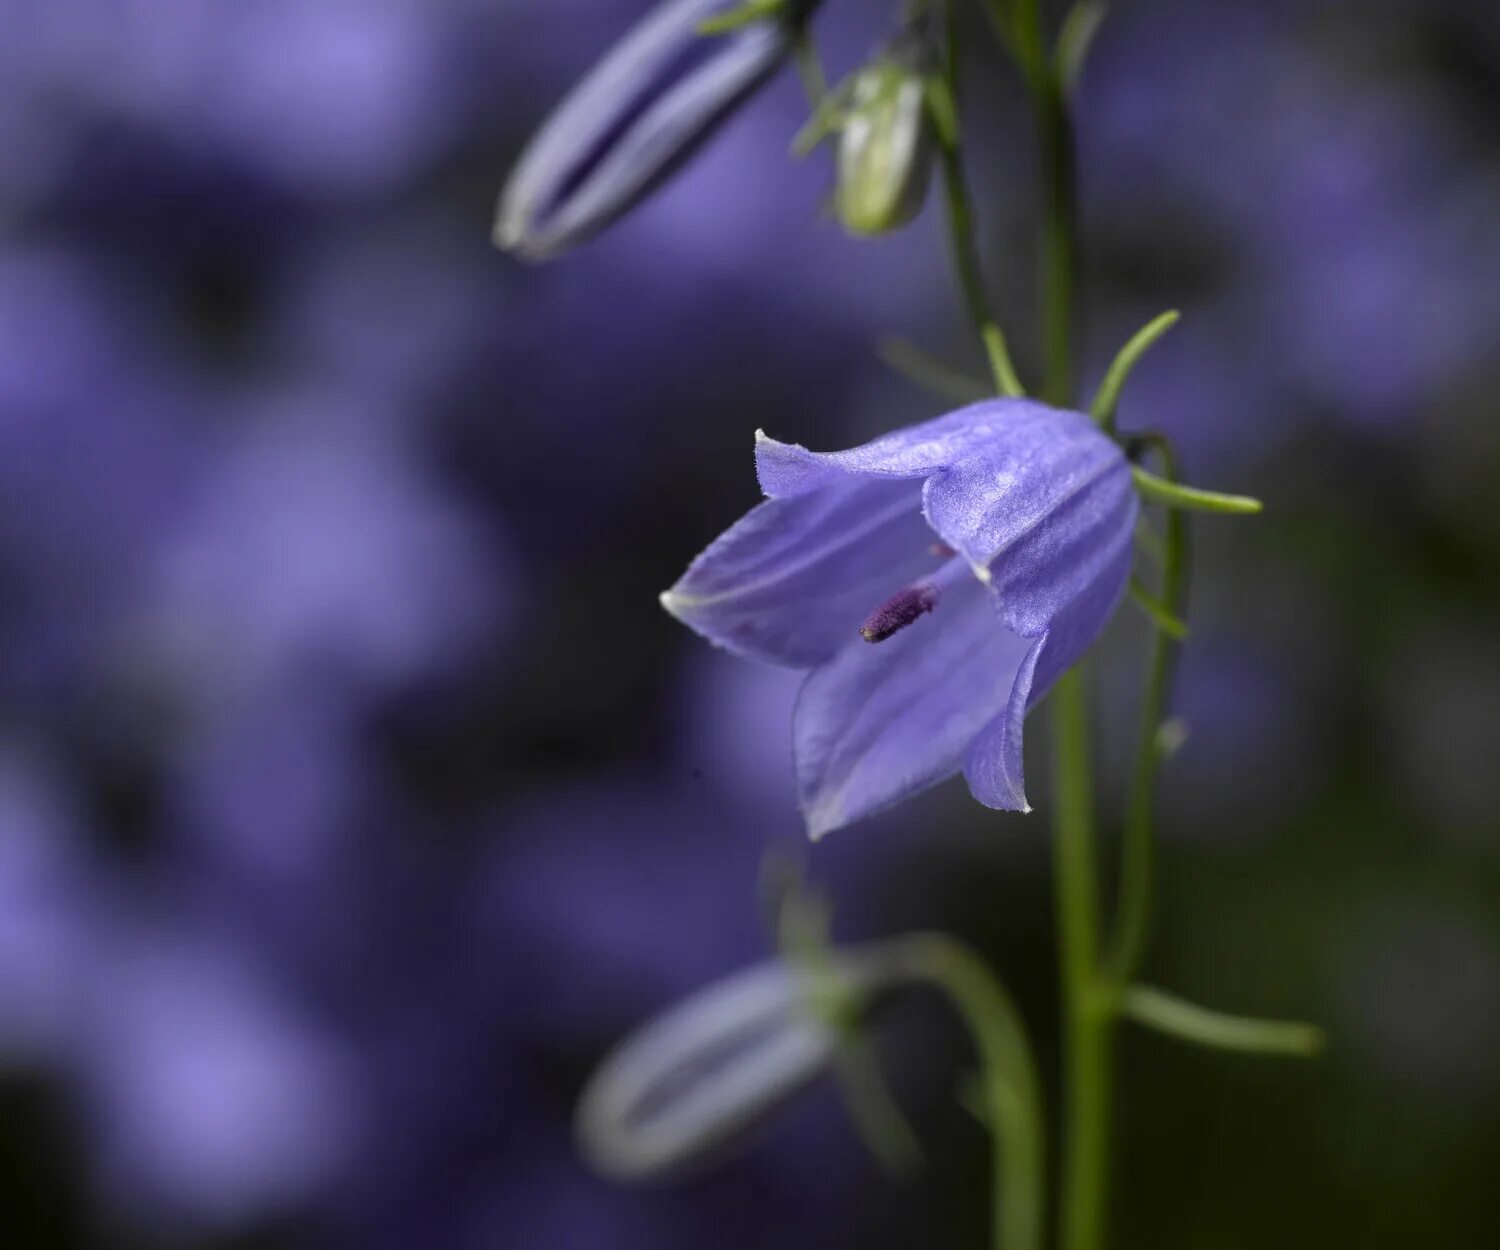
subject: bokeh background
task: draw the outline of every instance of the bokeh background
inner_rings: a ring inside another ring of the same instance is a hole
[[[639,0],[4,0],[0,76],[0,1243],[23,1250],[970,1247],[982,1243],[985,1139],[953,1098],[969,1057],[939,1002],[908,1004],[880,1036],[891,1078],[928,1148],[929,1167],[896,1185],[866,1159],[831,1089],[814,1089],[733,1160],[679,1185],[624,1192],[588,1175],[569,1143],[572,1101],[608,1044],[670,1000],[767,953],[756,883],[767,850],[799,851],[786,722],[796,680],[721,657],[660,613],[655,593],[755,497],[750,432],[838,447],[944,407],[879,361],[874,346],[893,333],[977,374],[932,210],[899,237],[854,245],[824,215],[829,162],[786,158],[805,110],[790,74],[772,86],[681,179],[605,239],[549,267],[525,268],[489,248],[489,216],[504,173],[549,105],[646,6]],[[1090,379],[1134,328],[1168,305],[1187,316],[1131,381],[1121,419],[1174,434],[1194,481],[1265,496],[1265,518],[1197,526],[1195,609],[1178,704],[1191,736],[1164,779],[1164,893],[1152,978],[1223,1009],[1316,1019],[1334,1040],[1318,1064],[1231,1059],[1132,1033],[1124,1041],[1116,1213],[1121,1247],[1494,1245],[1500,1132],[1500,19],[1491,0],[1122,0],[1101,35],[1081,91]],[[1046,1055],[1056,1051],[1046,818],[986,814],[955,783],[803,854],[849,938],[941,924],[980,946],[1016,988]],[[1029,365],[1033,162],[1018,88],[970,21],[969,114],[990,272]],[[1099,654],[1106,799],[1116,811],[1144,628],[1127,610]],[[846,72],[882,38],[887,6],[828,0],[818,26],[832,69]]]

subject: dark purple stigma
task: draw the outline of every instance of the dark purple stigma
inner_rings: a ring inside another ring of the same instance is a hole
[[[869,617],[859,631],[866,642],[877,643],[889,638],[935,608],[939,597],[936,587],[924,584],[904,589],[880,605]]]

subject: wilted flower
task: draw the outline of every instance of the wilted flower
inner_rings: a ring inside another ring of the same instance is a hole
[[[800,802],[814,838],[898,802],[962,769],[976,798],[995,809],[1028,810],[1021,769],[1024,715],[1103,630],[1127,582],[1138,503],[1125,455],[1086,416],[1022,399],[995,399],[891,434],[849,451],[819,454],[757,434],[757,469],[766,500],[712,544],[661,599],[668,610],[712,641],[749,658],[809,670],[793,719]]]
[[[902,48],[865,66],[853,79],[849,112],[842,125],[838,153],[837,211],[843,226],[852,235],[875,235],[893,230],[911,220],[921,208],[929,183],[932,142],[926,114],[926,91],[920,67],[915,61],[920,51]]]
[[[496,244],[530,259],[546,259],[588,239],[638,203],[688,160],[745,99],[770,78],[791,50],[797,25],[812,5],[798,0],[722,34],[704,33],[703,23],[742,6],[730,0],[667,0],[627,34],[551,115],[522,156],[503,193],[495,228]]]
[[[831,953],[814,967],[770,962],[746,969],[683,1000],[620,1044],[604,1061],[585,1090],[578,1109],[577,1128],[581,1149],[596,1170],[619,1179],[643,1179],[703,1157],[738,1136],[828,1067],[838,1046],[839,1023],[868,1006],[872,995],[896,978],[900,968],[878,947],[858,954]]]

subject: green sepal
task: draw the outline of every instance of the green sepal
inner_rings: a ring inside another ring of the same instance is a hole
[[[1214,1049],[1251,1054],[1296,1057],[1312,1057],[1322,1053],[1327,1038],[1320,1027],[1300,1022],[1270,1020],[1230,1015],[1208,1009],[1151,986],[1133,985],[1124,991],[1120,1004],[1121,1014],[1137,1023],[1182,1041]]]
[[[1152,346],[1180,320],[1180,315],[1175,309],[1160,315],[1135,334],[1117,355],[1107,371],[1091,404],[1091,415],[1107,430],[1113,428],[1118,402],[1125,383],[1139,361]]]
[[[1081,0],[1068,11],[1059,32],[1055,53],[1058,78],[1069,95],[1074,92],[1095,38],[1108,12],[1108,5],[1102,0]]]
[[[1263,509],[1262,501],[1252,497],[1208,491],[1177,484],[1153,474],[1137,465],[1132,465],[1131,471],[1138,493],[1148,502],[1186,510],[1231,515],[1251,515],[1260,513]]]
[[[944,151],[952,151],[958,146],[960,129],[957,105],[949,82],[941,75],[928,75],[925,80],[925,100],[928,116],[939,144]]]
[[[938,359],[914,344],[898,337],[886,337],[877,345],[877,353],[884,364],[910,381],[948,400],[966,404],[980,401],[992,396],[991,386],[984,380],[968,375]]]
[[[833,1071],[856,1134],[880,1165],[894,1178],[909,1176],[923,1161],[921,1143],[894,1099],[883,1076],[873,1045],[856,1023],[864,1006],[853,1002],[834,974],[831,931],[832,911],[826,899],[805,886],[798,863],[778,857],[764,863],[762,888],[768,897],[778,950],[784,960],[812,972],[804,1004],[840,1035]]]
[[[1137,604],[1161,632],[1178,641],[1183,641],[1188,637],[1190,630],[1186,623],[1176,616],[1157,598],[1151,593],[1139,579],[1132,578],[1129,589],[1132,600]]]
[[[762,20],[780,15],[788,6],[788,0],[748,0],[742,6],[705,19],[698,24],[697,30],[700,35],[713,36],[731,33]]]

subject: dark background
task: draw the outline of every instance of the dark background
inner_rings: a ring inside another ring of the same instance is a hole
[[[938,1001],[909,1003],[882,1034],[889,1069],[930,1153],[917,1181],[894,1186],[865,1158],[830,1088],[814,1090],[735,1160],[682,1186],[626,1193],[588,1176],[569,1147],[571,1102],[608,1045],[665,1003],[767,953],[755,890],[767,848],[799,848],[786,724],[795,678],[727,660],[660,613],[655,594],[755,496],[751,432],[839,447],[944,407],[878,362],[873,346],[893,332],[977,373],[931,210],[899,237],[855,245],[823,216],[829,162],[785,156],[806,109],[786,74],[684,176],[607,238],[547,268],[524,268],[487,245],[493,200],[529,129],[643,8],[633,0],[4,0],[0,58],[0,1243],[24,1249],[977,1246],[982,1238],[985,1138],[952,1098],[969,1058]],[[1120,1247],[1490,1246],[1500,1214],[1500,736],[1500,17],[1490,0],[1121,2],[1101,35],[1079,99],[1087,245],[1087,381],[1134,328],[1169,305],[1187,316],[1131,381],[1121,420],[1177,436],[1193,481],[1265,497],[1264,518],[1197,525],[1195,607],[1178,704],[1192,734],[1163,783],[1164,892],[1151,978],[1223,1009],[1316,1019],[1333,1039],[1319,1063],[1237,1059],[1134,1033],[1122,1045],[1116,1208]],[[983,948],[1022,998],[1044,1055],[1056,1053],[1046,807],[1030,818],[985,813],[954,783],[806,854],[848,938],[942,924]],[[1023,100],[973,20],[966,110],[980,178],[985,252],[1026,369],[1036,200]],[[1126,610],[1099,655],[1107,812],[1117,811],[1145,630]],[[880,41],[882,6],[827,0],[817,28],[839,74]]]

